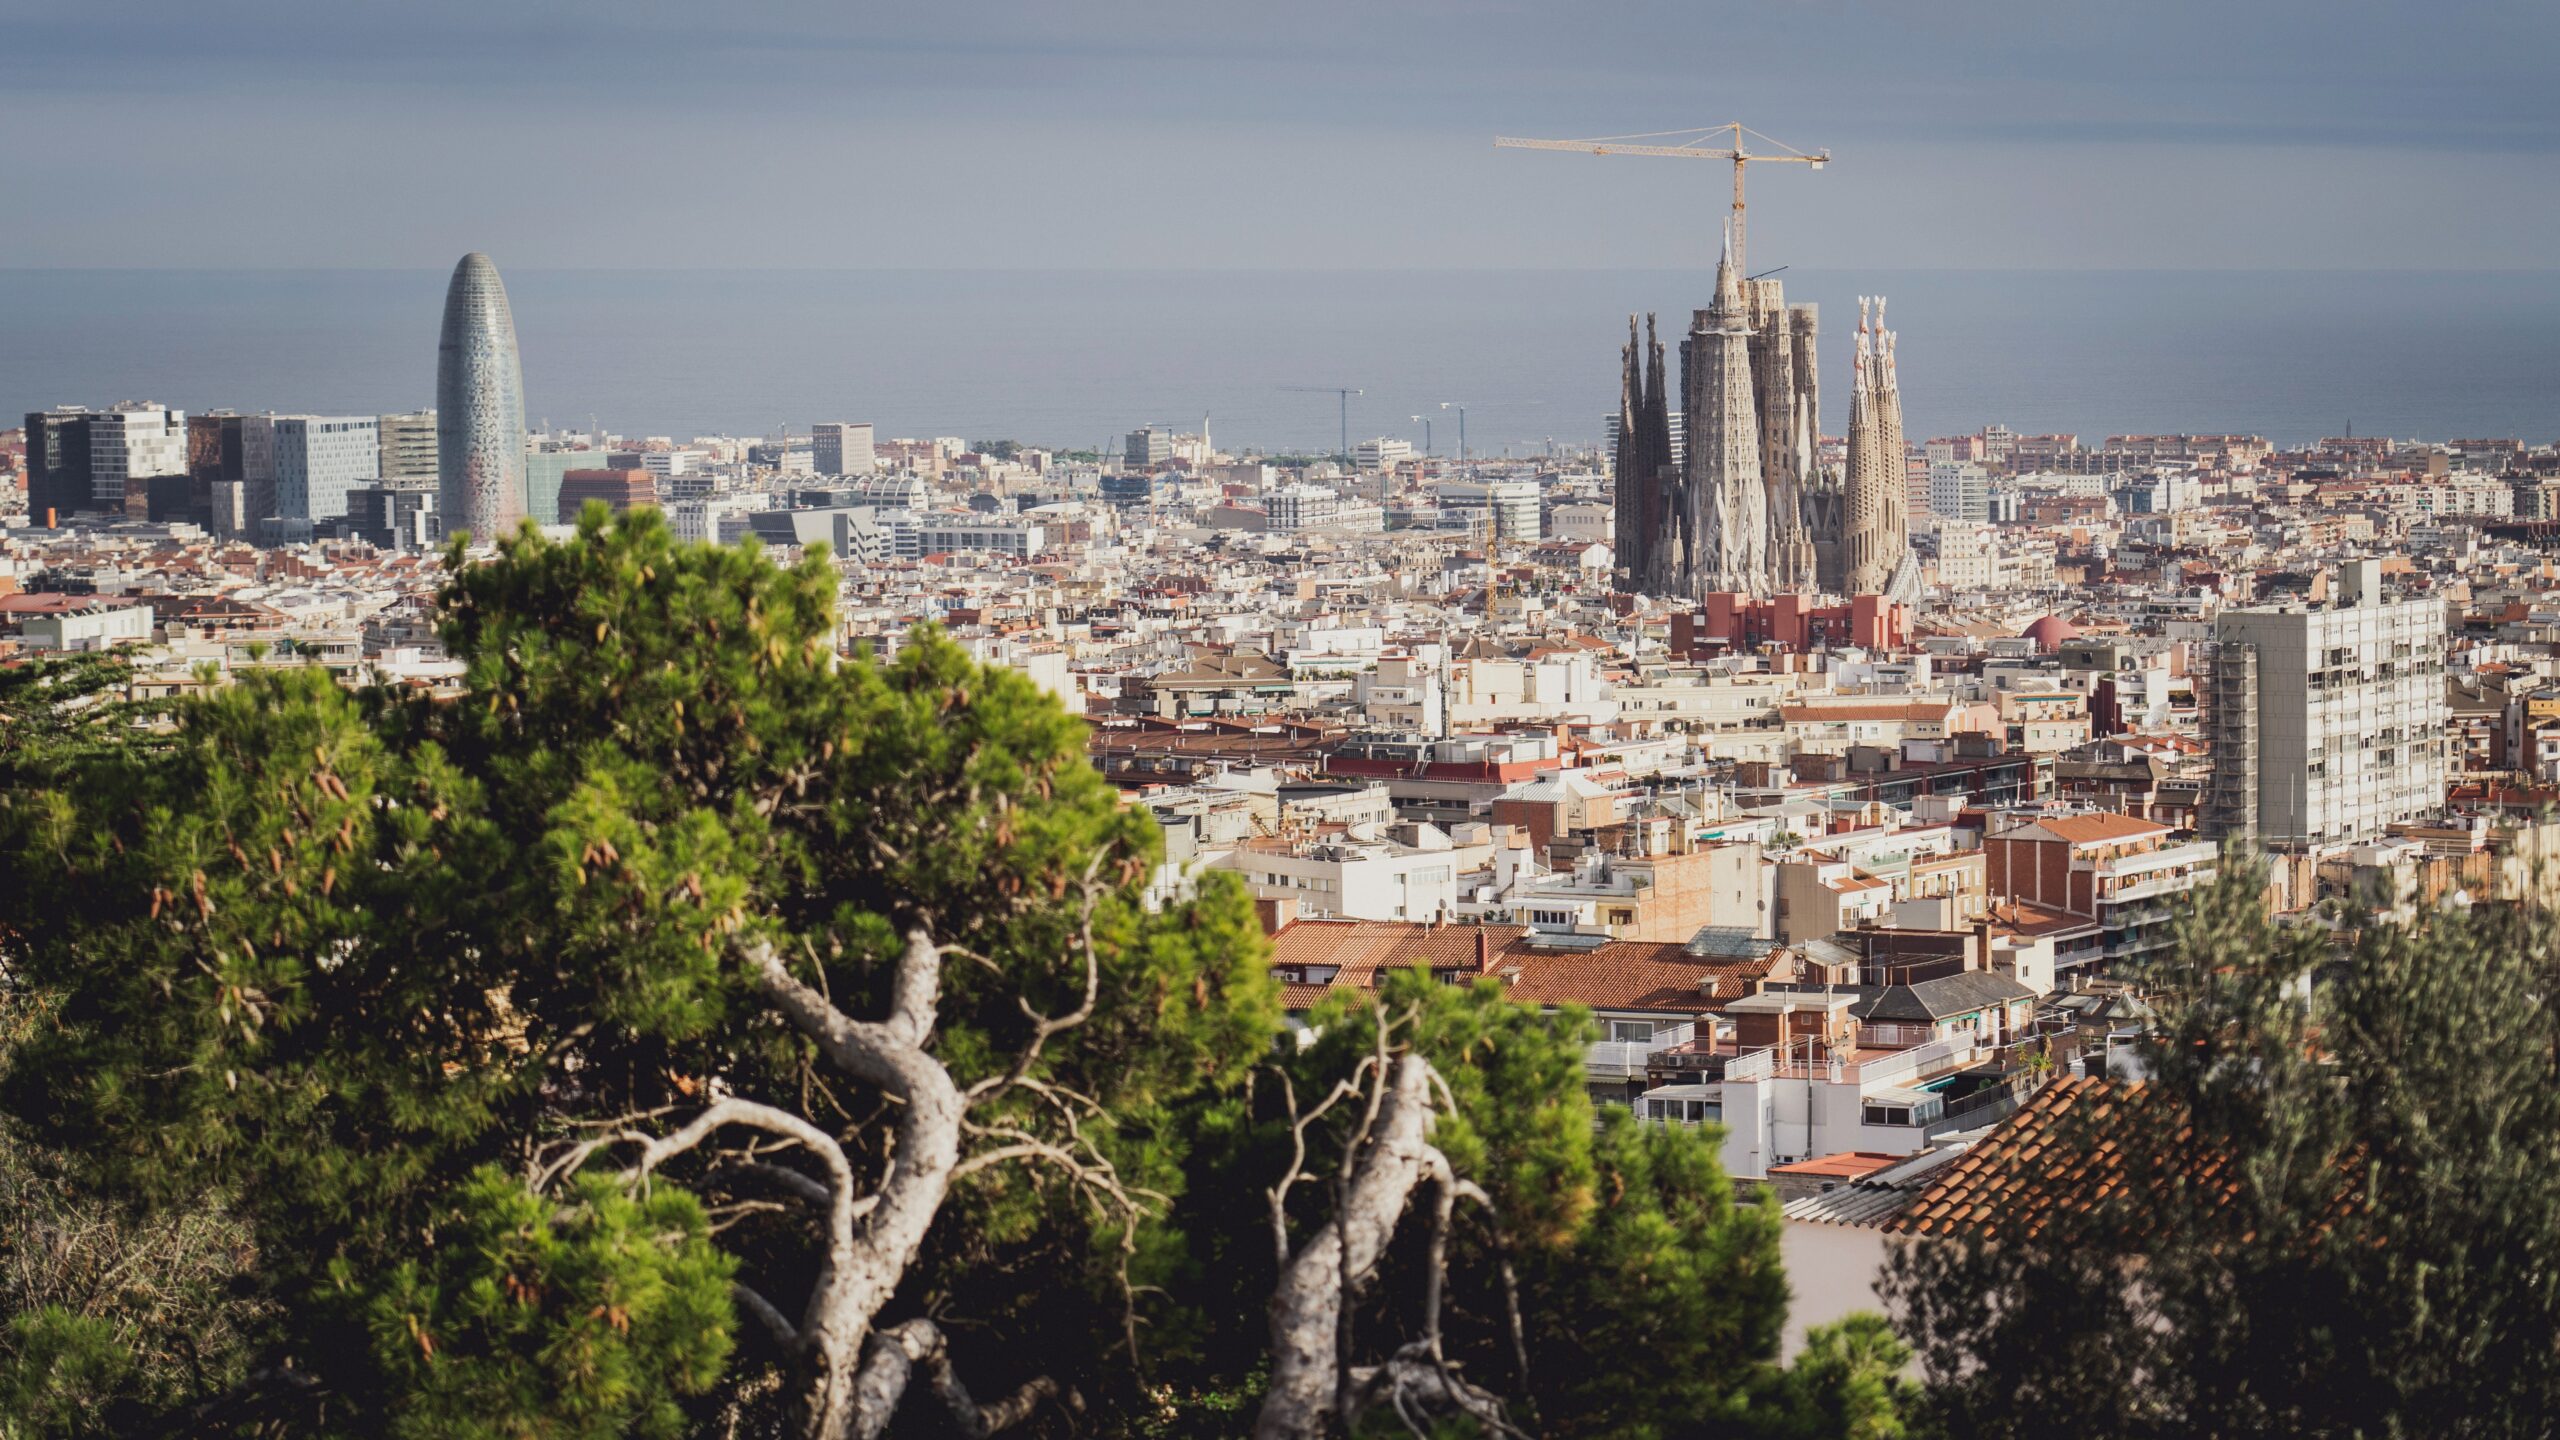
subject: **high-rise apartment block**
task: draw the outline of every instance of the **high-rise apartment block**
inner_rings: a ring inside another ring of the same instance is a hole
[[[377,417],[367,416],[276,416],[273,423],[275,514],[283,519],[315,522],[346,516],[350,492],[377,484],[379,472]]]
[[[437,412],[433,409],[378,417],[380,467],[378,479],[383,487],[396,490],[436,490],[439,485]]]
[[[874,427],[871,423],[825,422],[814,426],[812,433],[812,459],[815,472],[826,475],[869,476],[877,467]]]
[[[2446,775],[2445,602],[2435,595],[2399,601],[2384,594],[2378,560],[2346,563],[2331,603],[2228,610],[2217,617],[2207,720],[2213,767],[2204,816],[2207,833],[2280,850],[2299,850],[2380,838],[2388,825],[2430,813],[2442,804]]]

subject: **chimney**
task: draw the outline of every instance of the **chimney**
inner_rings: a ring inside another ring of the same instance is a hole
[[[1491,973],[1491,952],[1488,930],[1480,923],[1475,930],[1475,943],[1476,973],[1481,974]]]
[[[1266,935],[1276,935],[1293,923],[1296,917],[1296,905],[1293,896],[1259,897],[1255,902],[1255,909]]]

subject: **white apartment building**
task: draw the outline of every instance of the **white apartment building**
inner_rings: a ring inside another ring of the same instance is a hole
[[[1586,543],[1615,544],[1613,507],[1599,504],[1569,504],[1556,506],[1547,516],[1546,534],[1553,539]]]
[[[1539,485],[1533,480],[1500,480],[1478,481],[1452,480],[1435,487],[1443,510],[1461,514],[1490,513],[1497,538],[1507,544],[1531,543],[1543,537]]]
[[[2007,588],[2009,579],[2002,566],[1994,529],[1985,524],[1943,519],[1939,529],[1938,582],[1943,590],[1951,592],[1984,591]]]
[[[1983,466],[1969,461],[1950,461],[1928,465],[1929,508],[1942,522],[1979,524],[1989,519],[1990,474]]]
[[[1379,532],[1385,527],[1383,509],[1374,503],[1345,498],[1328,488],[1305,484],[1294,484],[1276,489],[1265,497],[1268,531],[1286,533],[1309,529]]]
[[[347,515],[349,491],[376,485],[380,471],[378,416],[276,416],[272,423],[277,516],[288,520],[319,521]]]
[[[1411,443],[1401,439],[1381,437],[1359,442],[1354,448],[1354,463],[1358,469],[1368,471],[1383,470],[1412,459],[1414,452]]]
[[[1410,846],[1383,840],[1331,840],[1290,848],[1239,847],[1219,864],[1240,873],[1257,899],[1290,899],[1300,915],[1316,918],[1432,921],[1453,919],[1458,896],[1457,879],[1463,856],[1436,827],[1420,827],[1425,845]]]
[[[2296,605],[2224,611],[2216,620],[2211,688],[2206,703],[2214,769],[2204,808],[2208,833],[2283,849],[2324,848],[2377,839],[2389,825],[2435,811],[2444,803],[2448,740],[2444,670],[2445,602],[2434,596],[2394,601],[2382,589],[2379,561],[2357,560],[2340,567],[2336,601],[2322,609]]]
[[[874,427],[871,423],[823,422],[814,426],[812,432],[812,463],[816,473],[827,475],[870,476],[877,468]]]
[[[1025,561],[1048,552],[1048,536],[1040,524],[1016,520],[970,519],[937,515],[925,517],[919,528],[919,554],[966,553],[988,553]]]

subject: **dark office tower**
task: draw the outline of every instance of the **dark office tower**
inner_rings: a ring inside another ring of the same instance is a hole
[[[25,421],[29,516],[36,525],[59,525],[75,512],[92,508],[89,412],[85,410],[28,413]]]
[[[273,416],[214,412],[187,417],[187,465],[192,503],[204,509],[207,526],[220,536],[253,532],[258,522],[276,514]]]
[[[634,468],[571,469],[564,474],[557,499],[557,523],[575,524],[588,500],[600,500],[617,513],[657,504],[656,479],[645,470]]]
[[[438,506],[447,534],[467,529],[475,541],[488,542],[519,524],[525,515],[525,454],[524,398],[516,335],[506,293],[492,261],[477,252],[465,256],[456,267],[447,294],[439,353],[437,397]]]

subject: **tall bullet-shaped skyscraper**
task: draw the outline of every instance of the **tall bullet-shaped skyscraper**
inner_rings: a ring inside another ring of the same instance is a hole
[[[453,273],[446,299],[439,351],[437,398],[439,508],[447,534],[467,529],[475,541],[487,542],[514,528],[525,515],[525,434],[523,386],[516,336],[505,288],[492,261],[477,252],[464,256]]]

